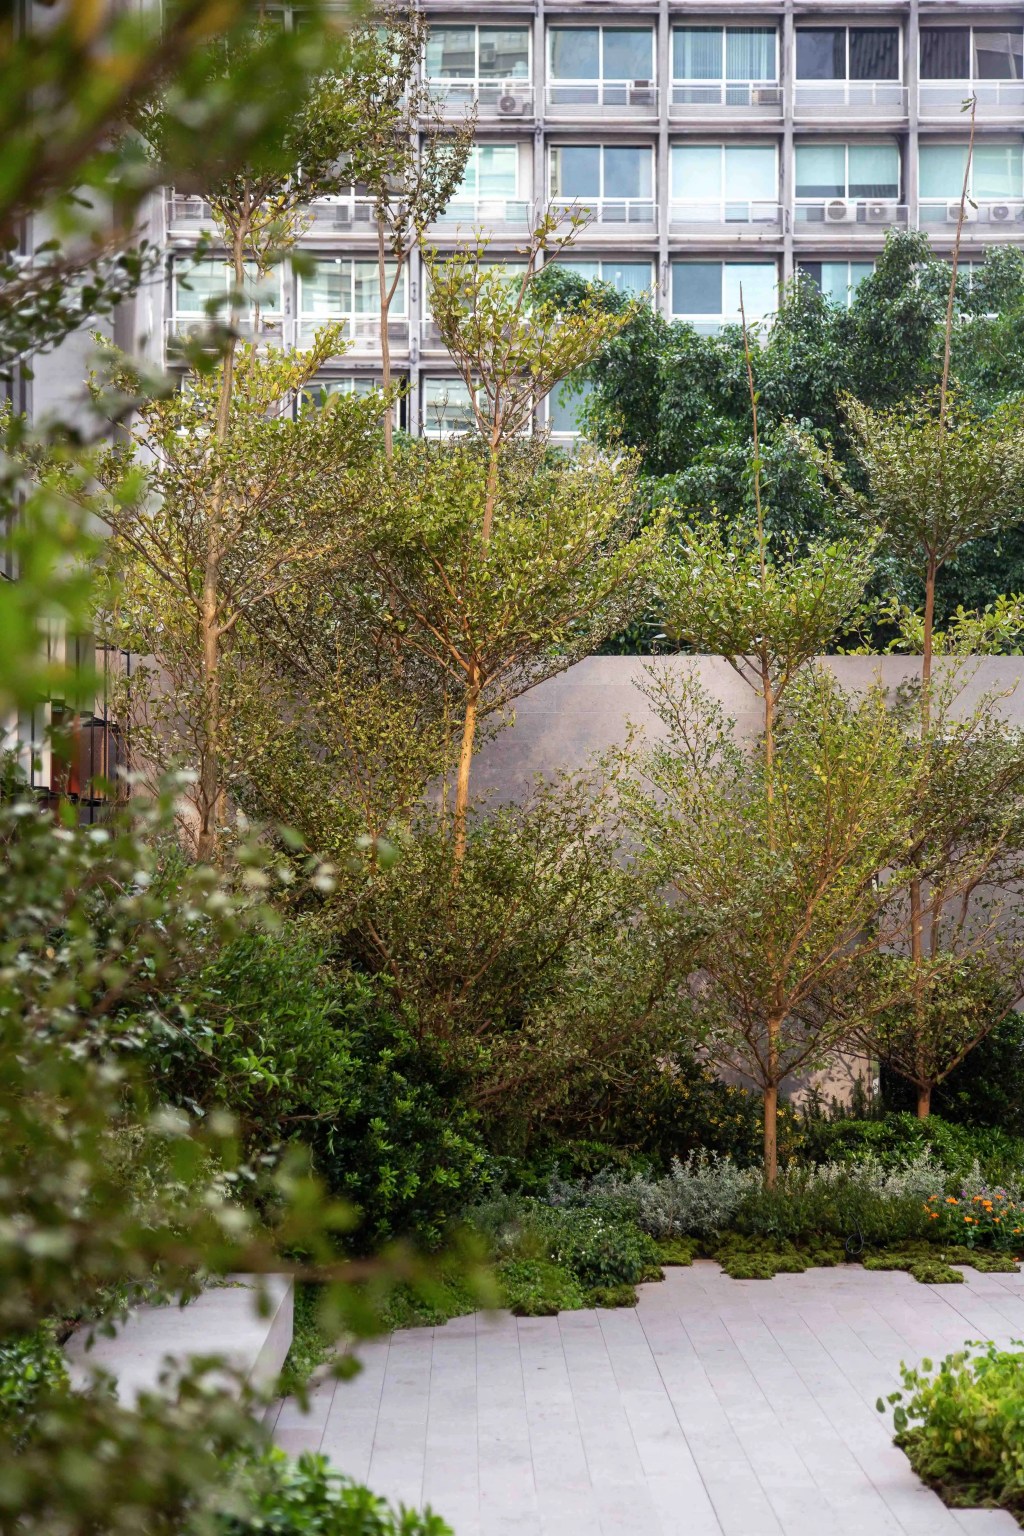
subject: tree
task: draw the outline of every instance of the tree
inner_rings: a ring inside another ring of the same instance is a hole
[[[460,740],[453,814],[454,878],[466,849],[471,760],[479,721],[507,705],[528,688],[570,666],[642,608],[648,575],[662,533],[658,522],[638,529],[629,464],[586,450],[570,461],[552,452],[542,439],[506,441],[496,458],[488,443],[469,438],[438,444],[420,440],[397,446],[393,462],[382,472],[372,514],[363,525],[364,552],[403,648],[421,659],[453,700]]]
[[[380,291],[382,384],[387,395],[391,385],[389,314],[409,256],[448,204],[462,182],[476,127],[475,111],[465,113],[457,123],[448,119],[444,103],[433,95],[420,74],[429,31],[425,16],[418,10],[405,11],[389,3],[383,27],[378,17],[363,31],[360,40],[366,78],[359,86],[359,131],[347,164],[349,176],[372,196],[377,234],[378,278]],[[393,450],[394,410],[390,402],[384,414],[385,453],[390,457]]]
[[[188,828],[201,854],[211,850],[211,838],[223,820],[229,696],[238,685],[233,659],[240,629],[252,624],[257,613],[309,578],[310,569],[339,568],[351,547],[350,523],[365,493],[364,469],[378,432],[380,398],[334,397],[324,410],[291,414],[291,401],[340,345],[338,328],[326,328],[307,352],[265,352],[243,343],[233,355],[230,409],[224,433],[215,428],[225,401],[223,375],[194,376],[188,390],[143,403],[125,439],[101,458],[99,475],[109,494],[96,508],[111,530],[109,605],[96,616],[106,631],[141,656],[154,656],[159,672],[140,665],[129,683],[140,762],[197,769],[192,798],[196,826]],[[210,633],[216,642],[216,719],[211,721]],[[210,537],[217,543],[217,578],[210,610]]]
[[[764,1109],[764,1177],[771,1188],[777,1177],[777,1111],[780,1085],[788,1075],[820,1063],[848,1042],[865,1006],[857,967],[899,937],[900,913],[884,904],[878,872],[898,885],[907,838],[922,790],[920,766],[907,762],[904,735],[879,686],[851,702],[824,670],[811,668],[794,684],[774,754],[736,743],[733,725],[690,675],[656,674],[645,689],[665,732],[641,760],[631,825],[671,893],[680,964],[691,972],[691,987],[706,1049],[719,1064],[742,1073],[761,1090]],[[883,1006],[879,992],[869,1006]]]
[[[427,265],[435,322],[467,387],[484,453],[485,478],[473,505],[474,526],[462,526],[457,568],[435,548],[429,581],[447,580],[443,641],[431,619],[419,640],[441,657],[444,670],[457,678],[462,700],[462,729],[454,808],[456,869],[465,847],[472,758],[484,697],[498,681],[537,663],[542,653],[566,645],[564,665],[579,651],[577,638],[586,634],[593,643],[616,626],[607,622],[629,587],[634,588],[643,557],[653,548],[650,538],[622,539],[624,501],[616,498],[616,469],[591,456],[542,477],[548,491],[561,500],[550,521],[531,487],[513,491],[515,476],[529,471],[530,457],[521,458],[514,439],[529,428],[539,405],[556,386],[586,364],[625,323],[630,312],[610,313],[603,305],[586,302],[566,314],[537,287],[541,258],[555,256],[569,245],[584,219],[574,216],[561,234],[557,217],[548,214],[536,228],[523,251],[524,271],[513,281],[484,263],[485,245],[469,246],[442,263],[428,254]],[[466,586],[474,587],[478,610],[485,588],[491,588],[489,634],[472,634],[457,611],[470,601]],[[519,570],[506,566],[507,602],[491,583],[515,549]],[[587,469],[596,505],[588,510],[584,502]],[[557,522],[565,546],[561,552],[551,534]],[[589,596],[595,605],[589,620],[580,600]],[[607,539],[610,558],[598,560]]]

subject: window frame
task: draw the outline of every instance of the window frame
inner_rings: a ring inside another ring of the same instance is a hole
[[[670,30],[670,85],[694,85],[719,83],[724,86],[745,84],[767,86],[780,85],[780,57],[782,45],[778,26],[754,26],[743,28],[726,24],[706,26],[696,23],[687,24],[673,21]],[[676,75],[674,63],[675,53],[674,39],[677,32],[690,31],[716,31],[720,32],[722,43],[722,71],[719,77],[701,78]],[[760,77],[751,79],[730,75],[728,71],[728,50],[727,35],[729,31],[749,31],[770,32],[774,40],[774,72],[772,77]]]
[[[430,89],[443,88],[456,88],[471,86],[512,84],[531,85],[533,80],[533,41],[532,28],[527,24],[520,26],[514,22],[503,28],[494,27],[491,23],[444,21],[437,23],[432,30],[436,33],[445,30],[467,30],[472,27],[474,35],[474,72],[472,76],[450,77],[430,75],[427,69],[426,48],[422,59],[423,79]],[[482,76],[480,70],[480,34],[485,27],[494,30],[521,31],[526,35],[527,71],[525,76]]]
[[[900,141],[895,138],[880,140],[854,138],[841,140],[827,139],[821,145],[810,141],[795,144],[793,152],[793,193],[794,205],[811,206],[840,198],[849,202],[894,201],[897,205],[901,204],[905,169]],[[850,189],[850,177],[849,154],[851,146],[858,148],[894,148],[897,156],[897,178],[895,194],[851,194]],[[826,147],[842,146],[844,150],[844,190],[838,193],[822,194],[801,194],[798,190],[798,165],[800,148]]]
[[[576,202],[586,206],[589,197],[602,206],[607,202],[640,203],[650,203],[657,211],[657,169],[656,146],[647,143],[613,142],[600,141],[596,143],[572,139],[568,141],[548,144],[547,169],[549,201],[555,199],[564,202]],[[605,193],[605,154],[608,149],[642,149],[650,156],[651,174],[651,192],[645,195],[639,191],[631,195],[609,194]],[[585,194],[554,191],[554,152],[572,148],[599,149],[600,192],[594,194]]]
[[[902,18],[892,24],[879,22],[876,26],[865,23],[828,22],[807,24],[794,27],[791,64],[794,87],[799,85],[882,84],[903,86],[905,82],[905,50],[906,38]],[[895,78],[878,80],[852,80],[850,73],[850,34],[852,30],[895,30],[897,34],[897,74]],[[798,38],[800,31],[843,31],[845,40],[845,73],[843,77],[823,80],[800,76],[797,72],[798,48]]]
[[[1005,202],[1024,204],[1024,133],[1019,132],[1003,141],[1000,137],[986,138],[975,145],[975,154],[970,160],[967,194],[968,201],[985,205]],[[996,195],[988,194],[982,197],[977,194],[974,186],[977,167],[977,149],[993,147],[1017,147],[1021,152],[1021,174],[1016,191]],[[920,188],[921,176],[921,155],[928,149],[953,148],[967,152],[968,140],[930,137],[919,142],[918,155],[918,183]],[[945,195],[922,195],[919,191],[919,204],[931,208],[960,201],[962,186],[962,172],[961,179],[955,190]]]
[[[699,205],[701,200],[674,197],[673,192],[673,164],[677,150],[704,148],[717,148],[721,151],[720,164],[720,222],[724,224],[762,222],[754,218],[734,219],[728,217],[728,208],[745,205],[750,210],[757,207],[774,209],[776,218],[781,207],[781,146],[777,140],[760,141],[747,143],[743,140],[717,140],[700,137],[688,138],[670,142],[668,176],[670,216],[674,207],[691,203]],[[730,149],[772,149],[774,166],[774,193],[772,198],[742,199],[729,198],[726,194],[726,155]],[[711,200],[706,200],[709,207],[715,206]]]
[[[653,24],[632,26],[611,22],[582,23],[557,21],[546,25],[546,83],[549,89],[554,86],[576,86],[593,85],[600,88],[607,84],[627,86],[640,83],[653,87],[657,86],[657,50],[656,29]],[[552,46],[555,31],[598,32],[598,75],[594,80],[555,75],[552,68]],[[651,71],[648,77],[632,76],[628,77],[608,76],[605,72],[605,33],[609,31],[648,31],[651,43]]]
[[[777,311],[781,283],[780,264],[777,258],[766,260],[719,258],[701,259],[697,257],[672,257],[669,266],[669,317],[670,321],[690,324],[701,335],[719,335],[726,326],[740,323],[739,313],[722,309],[714,316],[688,311],[677,311],[674,306],[675,272],[678,268],[689,266],[718,266],[721,270],[721,302],[724,306],[726,284],[725,277],[726,269],[757,268],[771,268],[774,272],[775,307],[770,311],[755,317],[747,316],[748,324],[770,324]],[[713,329],[706,328],[713,318],[715,323]]]
[[[921,27],[918,43],[918,72],[921,85],[926,86],[960,83],[973,85],[981,83],[994,84],[1016,84],[1024,87],[1024,75],[1017,77],[1011,76],[1003,80],[980,76],[975,73],[975,49],[974,38],[977,31],[1010,31],[1014,29],[980,25],[973,20],[958,22],[944,26],[937,23]],[[921,53],[925,29],[932,32],[947,31],[968,31],[968,56],[970,73],[966,76],[954,76],[944,77],[930,76],[925,78],[921,72]],[[1024,21],[1018,29],[1024,53]]]

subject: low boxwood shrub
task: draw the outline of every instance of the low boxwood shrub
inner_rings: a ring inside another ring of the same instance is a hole
[[[270,1451],[241,1475],[233,1492],[234,1509],[225,1508],[216,1517],[213,1528],[217,1536],[317,1536],[452,1536],[451,1528],[428,1508],[421,1513],[401,1506],[396,1509],[367,1488],[331,1469],[325,1458],[307,1453],[294,1462],[279,1451]]]
[[[960,1506],[998,1505],[1024,1516],[1024,1418],[1021,1385],[1024,1374],[1024,1353],[1019,1349],[1000,1349],[994,1344],[969,1341],[964,1349],[948,1355],[936,1366],[926,1358],[918,1368],[902,1366],[903,1389],[877,1401],[880,1413],[892,1409],[897,1443],[905,1450],[919,1476],[943,1495],[947,1503]]]

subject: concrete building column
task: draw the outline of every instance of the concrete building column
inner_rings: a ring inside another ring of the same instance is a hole
[[[672,66],[671,61],[671,24],[668,0],[659,0],[656,48],[656,68],[659,108],[659,125],[656,155],[656,193],[658,212],[658,243],[655,278],[655,305],[663,313],[670,314],[671,300],[669,269],[669,214],[671,197],[669,128]]]
[[[785,0],[782,24],[780,67],[782,88],[783,122],[780,161],[780,202],[783,209],[784,228],[782,266],[782,281],[787,284],[794,276],[794,254],[793,227],[795,184],[794,119],[795,97],[795,45],[794,0]]]

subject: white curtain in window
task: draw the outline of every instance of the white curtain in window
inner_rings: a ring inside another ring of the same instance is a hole
[[[722,195],[722,147],[718,145],[675,145],[672,150],[671,173],[673,200],[698,202],[720,202]]]
[[[1014,144],[982,144],[975,147],[972,177],[974,197],[984,199],[1020,198],[1024,190],[1022,170],[1022,146],[1019,141]]]
[[[960,197],[967,160],[967,145],[945,145],[923,144],[919,153],[919,191],[922,198],[951,199]]]
[[[741,288],[744,309],[748,322],[761,319],[773,313],[777,307],[777,293],[778,275],[775,263],[725,263],[723,271],[723,314],[732,316],[739,315]]]
[[[726,78],[731,81],[775,81],[777,76],[776,57],[776,34],[774,29],[759,28],[755,29],[728,28],[726,32]]]
[[[849,151],[848,187],[851,196],[875,197],[897,197],[899,190],[899,154],[896,144],[870,145],[850,144]]]
[[[675,29],[673,36],[673,76],[679,80],[721,80],[723,73],[723,34],[720,28],[685,27]]]
[[[795,165],[795,188],[797,197],[827,197],[844,195],[846,184],[845,149],[844,144],[826,144],[814,145],[806,144],[796,146]]]
[[[725,149],[725,196],[727,200],[743,202],[750,201],[772,202],[776,200],[777,191],[776,174],[776,156],[774,146],[737,146],[727,145]]]

